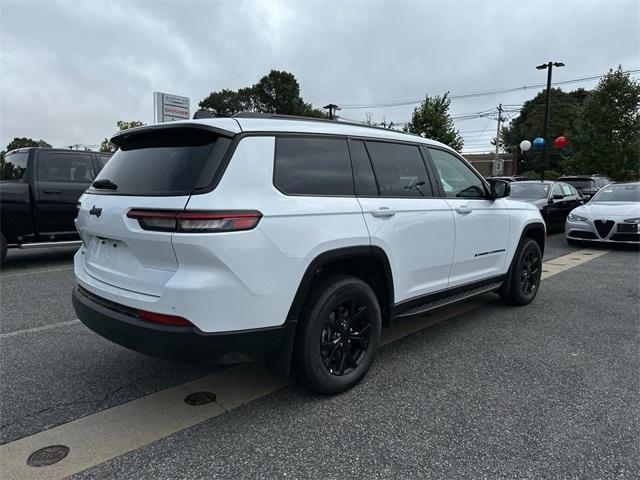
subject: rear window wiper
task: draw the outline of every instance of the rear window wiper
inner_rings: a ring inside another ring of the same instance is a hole
[[[110,180],[106,179],[102,179],[100,180],[96,180],[92,185],[94,188],[99,189],[117,190],[118,186]]]

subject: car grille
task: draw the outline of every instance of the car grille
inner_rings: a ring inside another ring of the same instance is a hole
[[[594,225],[597,231],[601,238],[605,238],[608,235],[615,223],[614,221],[610,220],[595,220]]]
[[[597,239],[597,237],[594,233],[587,231],[575,230],[571,230],[568,235],[569,237],[587,239]]]
[[[616,233],[609,239],[615,241],[636,242],[640,242],[640,233]]]

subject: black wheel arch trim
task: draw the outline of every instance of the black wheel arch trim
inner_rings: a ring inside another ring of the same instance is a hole
[[[546,230],[544,222],[534,222],[529,224],[524,227],[510,263],[509,268],[505,276],[505,280],[503,285],[506,285],[507,292],[511,282],[514,263],[516,259],[516,255],[522,243],[525,238],[532,238],[535,242],[535,238],[526,234],[536,231],[541,231],[543,240],[539,245],[541,252],[541,257],[543,260],[546,235]]]
[[[385,278],[386,293],[389,306],[393,306],[394,300],[394,290],[393,277],[389,260],[383,249],[379,247],[370,245],[368,246],[355,246],[339,248],[326,251],[320,254],[313,259],[308,266],[300,282],[287,316],[285,323],[296,323],[301,312],[314,280],[323,267],[331,262],[350,259],[371,257],[381,261],[383,268],[383,274]]]

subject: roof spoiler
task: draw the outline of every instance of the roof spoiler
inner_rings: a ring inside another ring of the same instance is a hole
[[[237,133],[229,130],[205,124],[199,123],[168,122],[159,124],[137,127],[118,132],[111,137],[110,141],[117,146],[120,147],[129,141],[134,136],[151,132],[156,132],[164,130],[189,129],[194,130],[192,129],[206,130],[219,135],[230,138],[234,137]]]

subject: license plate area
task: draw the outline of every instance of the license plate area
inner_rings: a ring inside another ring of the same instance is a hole
[[[637,233],[638,231],[638,224],[618,224],[617,229],[618,232],[623,233]]]

